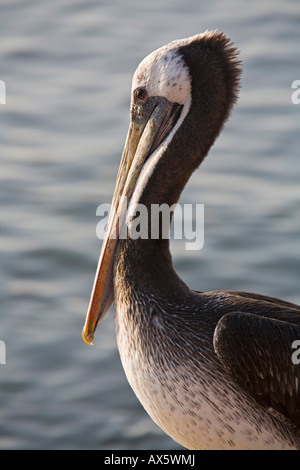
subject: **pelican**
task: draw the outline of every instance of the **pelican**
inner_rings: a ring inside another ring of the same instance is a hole
[[[136,205],[144,205],[150,214],[152,204],[166,204],[170,207],[176,204],[190,176],[206,156],[228,117],[239,93],[241,66],[238,50],[223,33],[208,31],[185,39],[173,41],[148,55],[138,66],[132,81],[130,125],[121,161],[107,229],[100,256],[89,307],[82,336],[88,344],[92,343],[97,326],[113,303],[116,334],[121,361],[130,385],[150,417],[170,436],[184,447],[192,450],[211,449],[300,449],[300,367],[292,359],[294,341],[300,340],[300,306],[281,300],[249,292],[223,291],[200,292],[189,289],[174,270],[168,241],[160,232],[157,238],[119,237],[120,227],[132,227]],[[128,211],[124,210],[123,200],[128,200]]]

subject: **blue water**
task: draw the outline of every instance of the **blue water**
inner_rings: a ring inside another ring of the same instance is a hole
[[[241,2],[237,0],[201,2],[195,0],[107,1],[2,0],[0,10],[0,79],[6,82],[6,105],[0,105],[0,184],[1,206],[0,231],[0,287],[1,309],[0,339],[6,344],[6,365],[0,365],[0,449],[180,449],[178,445],[162,432],[148,417],[130,389],[121,366],[116,346],[112,314],[108,314],[98,330],[94,347],[85,346],[81,335],[101,243],[96,236],[96,207],[110,201],[128,125],[131,77],[140,60],[151,51],[170,41],[210,29],[222,30],[239,46],[244,66],[241,96],[232,116],[201,168],[193,176],[183,194],[181,202],[205,203],[205,242],[202,251],[186,251],[183,241],[172,241],[172,251],[176,268],[183,279],[193,288],[200,290],[227,289],[254,291],[299,303],[300,252],[299,248],[300,194],[299,188],[300,106],[292,104],[291,82],[300,78],[300,5],[298,0]]]

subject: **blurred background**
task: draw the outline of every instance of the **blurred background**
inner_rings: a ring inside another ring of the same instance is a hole
[[[197,290],[231,289],[253,291],[299,303],[300,252],[299,248],[300,194],[299,190],[300,106],[292,104],[292,82],[300,78],[300,5],[298,0],[211,1],[183,0],[84,0],[2,0],[0,10],[0,79],[6,83],[6,104],[0,104],[0,184],[1,206],[0,229],[0,295],[1,299],[0,338],[6,345],[6,365],[0,365],[0,449],[181,449],[155,425],[144,411],[126,381],[116,346],[112,311],[107,315],[97,332],[94,347],[84,345],[81,336],[101,244],[96,235],[96,207],[102,203],[110,203],[129,120],[131,78],[139,62],[151,51],[171,41],[211,29],[223,30],[240,49],[244,67],[240,98],[231,118],[201,167],[193,176],[181,198],[181,203],[203,203],[205,207],[205,241],[202,251],[186,251],[184,241],[171,242],[176,269],[186,283]]]

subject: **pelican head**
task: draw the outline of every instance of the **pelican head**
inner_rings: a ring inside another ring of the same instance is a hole
[[[130,202],[133,198],[137,199],[144,190],[159,162],[163,159],[173,145],[173,158],[169,158],[165,165],[173,179],[173,199],[177,199],[190,175],[201,162],[215,139],[228,115],[237,94],[239,70],[237,66],[236,51],[222,33],[208,32],[185,39],[174,41],[154,51],[141,62],[133,76],[131,95],[130,125],[120,165],[106,234],[102,247],[87,316],[83,331],[83,337],[86,343],[91,344],[98,324],[103,318],[114,300],[113,281],[113,265],[119,230],[124,220],[125,214],[123,201]]]

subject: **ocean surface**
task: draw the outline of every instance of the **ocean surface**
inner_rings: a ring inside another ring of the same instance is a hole
[[[243,62],[243,74],[240,98],[229,121],[201,167],[191,178],[181,198],[181,203],[203,203],[205,208],[205,241],[201,251],[186,251],[184,241],[172,241],[172,251],[177,271],[189,286],[198,290],[230,289],[253,291],[299,303],[300,236],[300,106],[292,103],[292,82],[300,79],[300,4],[298,0],[211,1],[181,0],[165,1],[109,0],[2,0],[0,8],[0,79],[6,83],[6,104],[0,104],[0,188],[1,206],[0,229],[0,339],[6,347],[6,364],[0,364],[0,449],[180,449],[179,445],[161,431],[149,418],[127,383],[117,349],[111,311],[98,328],[93,348],[83,343],[81,336],[101,244],[96,235],[97,205],[110,202],[128,126],[131,79],[137,66],[144,56],[165,43],[211,29],[223,30],[240,49]]]

